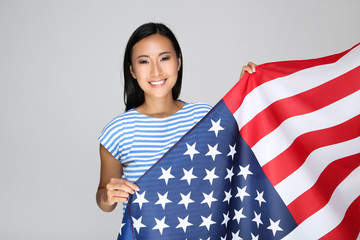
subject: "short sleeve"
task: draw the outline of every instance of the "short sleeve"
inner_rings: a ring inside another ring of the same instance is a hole
[[[122,123],[121,119],[118,117],[111,121],[105,126],[100,135],[98,138],[98,140],[115,158],[120,161],[121,157],[121,151],[123,131]]]
[[[204,103],[196,103],[195,106],[196,104],[196,109],[193,111],[195,111],[194,114],[195,114],[199,117],[201,118],[197,120],[199,120],[208,114],[209,110],[210,112],[212,108],[213,107],[209,105]]]

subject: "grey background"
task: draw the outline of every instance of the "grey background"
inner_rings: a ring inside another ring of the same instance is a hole
[[[118,208],[112,213],[104,213],[96,206],[95,195],[99,177],[98,135],[106,123],[123,110],[123,83],[121,66],[125,45],[132,31],[141,24],[149,21],[164,22],[175,32],[183,51],[184,59],[184,81],[181,99],[191,102],[204,102],[213,105],[238,81],[241,68],[250,60],[261,63],[283,60],[315,58],[343,51],[360,42],[360,2],[356,0],[254,0],[204,1],[184,0],[180,1],[158,0],[111,1],[77,0],[48,1],[42,0],[0,0],[0,158],[0,239],[115,239],[120,225],[120,212]]]

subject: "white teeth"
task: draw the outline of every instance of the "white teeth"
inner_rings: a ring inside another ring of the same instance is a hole
[[[164,83],[165,81],[166,80],[162,80],[163,81],[150,82],[151,85],[160,85]]]

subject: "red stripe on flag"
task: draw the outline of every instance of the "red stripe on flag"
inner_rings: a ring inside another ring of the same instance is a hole
[[[360,89],[360,72],[358,67],[349,72],[317,87],[296,95],[276,102],[271,105],[257,115],[240,130],[241,135],[250,147],[253,147],[260,139],[268,134],[278,127],[282,122],[291,117],[304,114],[315,111],[341,99],[355,92]]]
[[[345,214],[345,215],[341,223],[335,228],[327,234],[320,238],[322,240],[326,240],[341,239],[345,240],[349,239],[355,239],[359,236],[360,230],[360,195],[349,207]]]
[[[360,115],[357,116],[343,123],[336,126],[316,131],[306,133],[296,138],[292,144],[283,152],[262,167],[270,182],[275,186],[299,168],[305,161],[311,152],[319,148],[330,145],[347,141],[359,136],[360,128]]]
[[[332,194],[338,185],[355,169],[359,166],[360,162],[360,153],[354,155],[343,158],[335,161],[328,165],[320,175],[318,179],[314,185],[291,203],[288,206],[288,208],[297,223],[300,224],[306,219],[326,205],[330,199]]]
[[[240,106],[247,94],[248,94],[254,89],[264,83],[272,80],[277,78],[286,76],[307,68],[310,68],[315,66],[334,63],[335,62],[350,51],[358,45],[344,52],[325,57],[314,59],[304,60],[288,61],[268,63],[257,66],[256,73],[255,75],[245,74],[238,82],[223,98],[223,100],[227,106],[230,111],[234,114]]]

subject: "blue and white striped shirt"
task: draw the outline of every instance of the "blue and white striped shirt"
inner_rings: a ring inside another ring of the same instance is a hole
[[[186,103],[183,108],[171,116],[164,118],[155,118],[144,115],[132,109],[119,115],[107,124],[98,139],[101,144],[118,160],[123,164],[123,179],[134,182],[140,177],[169,150],[175,143],[197,123],[209,112],[211,106],[199,103]]]

